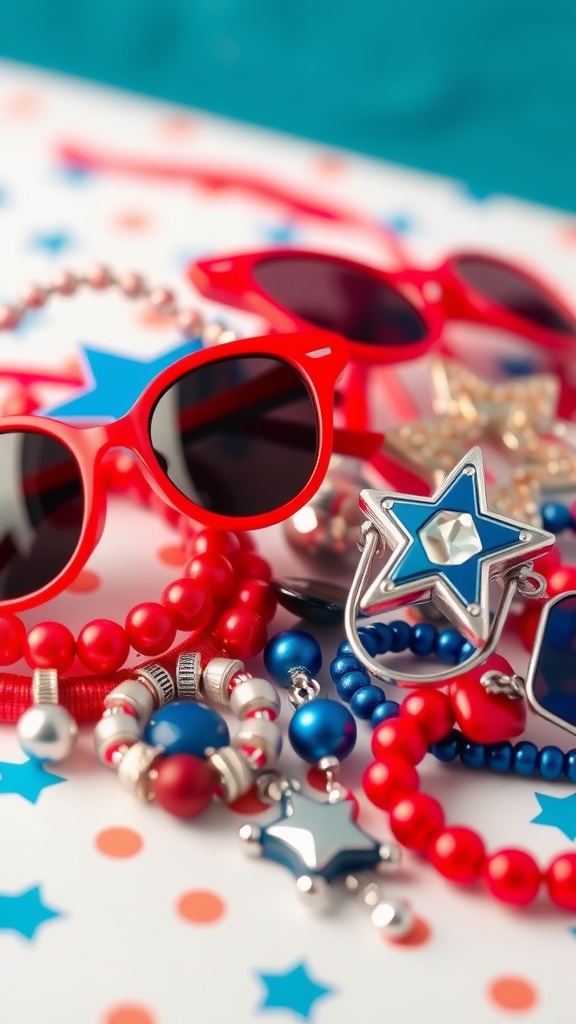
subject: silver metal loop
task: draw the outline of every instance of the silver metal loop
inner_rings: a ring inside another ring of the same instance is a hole
[[[296,710],[302,706],[319,697],[321,693],[321,687],[318,681],[310,676],[307,672],[301,671],[292,673],[292,681],[288,690],[288,698],[291,709]]]
[[[364,545],[349,593],[345,611],[345,628],[348,640],[355,655],[369,672],[376,678],[385,683],[396,683],[407,688],[412,688],[429,685],[439,686],[483,664],[496,648],[518,589],[519,572],[503,580],[504,588],[500,603],[494,616],[490,632],[484,645],[465,661],[449,668],[443,668],[440,672],[426,673],[415,677],[413,673],[408,673],[388,668],[369,655],[363,646],[356,625],[362,595],[368,579],[373,560],[377,553],[381,538],[373,526],[364,532]]]

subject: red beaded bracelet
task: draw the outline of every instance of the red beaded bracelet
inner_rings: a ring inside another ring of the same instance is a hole
[[[391,830],[397,840],[407,848],[425,856],[442,876],[453,883],[470,884],[482,879],[491,895],[502,902],[519,906],[532,904],[544,882],[551,902],[564,910],[576,912],[576,852],[557,855],[543,871],[529,852],[520,849],[506,848],[488,854],[481,836],[470,828],[459,826],[446,827],[444,811],[438,800],[419,790],[420,781],[416,766],[424,757],[430,743],[437,742],[447,734],[454,724],[454,715],[449,697],[438,690],[419,689],[412,692],[401,705],[399,717],[385,722],[373,732],[372,751],[376,759],[366,770],[363,777],[363,789],[372,803],[388,812]]]

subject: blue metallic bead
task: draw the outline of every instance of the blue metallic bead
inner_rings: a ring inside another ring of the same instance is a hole
[[[475,768],[481,768],[485,763],[485,749],[484,745],[468,740],[464,740],[460,746],[459,755],[462,763],[468,767]]]
[[[458,660],[463,641],[461,634],[455,629],[448,628],[438,634],[436,644],[435,653],[439,660],[448,664],[456,664]]]
[[[335,757],[341,760],[347,757],[355,746],[357,734],[356,724],[350,711],[341,703],[323,698],[316,698],[298,708],[291,718],[288,731],[288,736],[291,744],[298,756],[314,765],[324,757]]]
[[[537,759],[537,768],[542,778],[548,781],[555,781],[562,777],[564,766],[564,754],[557,746],[550,745],[542,748],[539,753]]]
[[[438,634],[436,627],[429,623],[421,622],[414,625],[411,630],[411,634],[409,644],[409,648],[415,655],[424,657],[429,655],[434,652]]]
[[[155,711],[144,730],[144,738],[147,743],[164,748],[167,755],[186,753],[204,758],[206,748],[218,748],[229,745],[230,740],[228,727],[223,717],[216,711],[203,705],[187,701],[176,701],[168,703]]]
[[[472,643],[467,640],[463,640],[460,649],[457,660],[457,664],[461,664],[470,658],[475,653],[476,649]]]
[[[488,768],[493,771],[499,773],[504,773],[511,770],[513,749],[511,742],[505,741],[499,743],[491,744],[485,748],[485,762]]]
[[[393,634],[391,646],[391,651],[395,653],[403,652],[408,649],[411,635],[411,628],[408,623],[402,620],[396,620],[389,624]]]
[[[364,669],[360,668],[346,673],[338,679],[335,685],[338,695],[345,703],[349,703],[354,695],[357,691],[370,685],[370,677]]]
[[[514,745],[513,751],[512,766],[514,772],[522,776],[530,776],[535,773],[537,765],[538,749],[534,743],[527,741],[521,741]]]
[[[449,734],[440,740],[431,744],[429,750],[439,761],[447,763],[455,760],[459,754],[461,739],[461,734],[458,730],[452,729]]]
[[[576,749],[572,749],[565,754],[564,759],[564,772],[568,780],[572,782],[576,782]]]
[[[375,708],[370,717],[370,722],[373,728],[375,728],[384,721],[388,720],[392,718],[398,717],[400,705],[396,701],[390,700],[386,700],[385,702],[380,704]]]
[[[355,656],[354,652],[348,640],[345,640],[340,643],[337,650],[337,656]]]
[[[367,685],[356,691],[350,701],[350,706],[355,716],[364,720],[369,720],[377,707],[387,701],[384,692],[381,687],[374,685]]]
[[[574,522],[570,511],[568,507],[558,502],[549,501],[542,504],[541,509],[542,525],[544,529],[555,534],[559,534],[569,528],[574,526]]]
[[[318,672],[322,664],[322,652],[317,640],[308,633],[301,630],[294,629],[278,633],[267,644],[264,650],[264,661],[268,672],[279,685],[288,688],[291,684],[293,671],[301,669],[313,676]]]
[[[358,659],[352,655],[344,655],[336,657],[331,663],[330,668],[330,674],[333,681],[337,683],[341,676],[348,672],[362,669],[362,666]]]
[[[364,648],[371,657],[374,657],[378,652],[379,643],[377,634],[373,627],[359,627],[357,632]]]
[[[390,626],[386,623],[374,623],[373,627],[376,631],[378,635],[378,653],[383,654],[387,653],[391,650],[393,639],[393,634]]]

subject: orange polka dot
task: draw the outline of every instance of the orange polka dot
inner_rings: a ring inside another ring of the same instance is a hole
[[[346,168],[346,162],[344,158],[338,154],[334,153],[322,153],[316,157],[314,162],[315,170],[319,173],[327,175],[334,175],[342,173]]]
[[[417,918],[412,930],[408,935],[401,939],[392,940],[395,946],[409,947],[422,945],[429,941],[433,932],[427,922],[420,918]]]
[[[503,976],[493,980],[488,987],[488,996],[498,1006],[503,1009],[515,1011],[524,1011],[533,1008],[538,1001],[538,994],[534,985],[529,981],[523,978],[514,976]]]
[[[189,114],[183,114],[177,113],[164,117],[159,123],[160,131],[164,134],[173,137],[186,137],[197,129],[198,123]]]
[[[143,845],[143,841],[140,835],[135,831],[129,828],[123,827],[110,827],[99,832],[95,839],[96,848],[105,855],[110,857],[123,859],[131,857],[139,853]]]
[[[170,544],[157,549],[156,556],[158,560],[165,564],[173,566],[179,566],[183,565],[186,559],[186,553],[184,548],[182,545]]]
[[[255,815],[269,809],[269,805],[260,800],[254,788],[252,788],[249,792],[245,794],[232,803],[228,804],[228,809],[244,816]]]
[[[97,573],[90,570],[84,569],[78,575],[68,588],[71,593],[90,593],[98,589],[101,585],[101,578]]]
[[[152,308],[148,307],[136,314],[137,323],[142,327],[152,329],[156,329],[168,327],[173,327],[174,322],[172,317],[159,312]]]
[[[103,1024],[156,1024],[157,1018],[148,1010],[140,1005],[132,1004],[127,1004],[118,1006],[107,1012],[103,1020]]]
[[[139,211],[125,211],[118,214],[114,219],[115,226],[120,230],[135,231],[146,229],[150,226],[150,218],[146,213]]]
[[[195,924],[211,924],[219,920],[225,914],[225,903],[219,895],[213,892],[205,890],[192,890],[182,895],[178,900],[176,906],[177,913],[185,920]]]

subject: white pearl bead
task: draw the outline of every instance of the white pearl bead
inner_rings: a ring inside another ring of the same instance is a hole
[[[17,736],[23,750],[29,757],[52,763],[60,762],[70,755],[77,741],[78,731],[76,722],[65,708],[56,704],[38,704],[26,710],[17,723]]]
[[[276,716],[280,713],[281,704],[279,696],[274,686],[268,680],[259,678],[251,678],[235,687],[231,694],[230,706],[233,713],[238,719],[243,719],[253,711],[262,710],[272,711]]]

